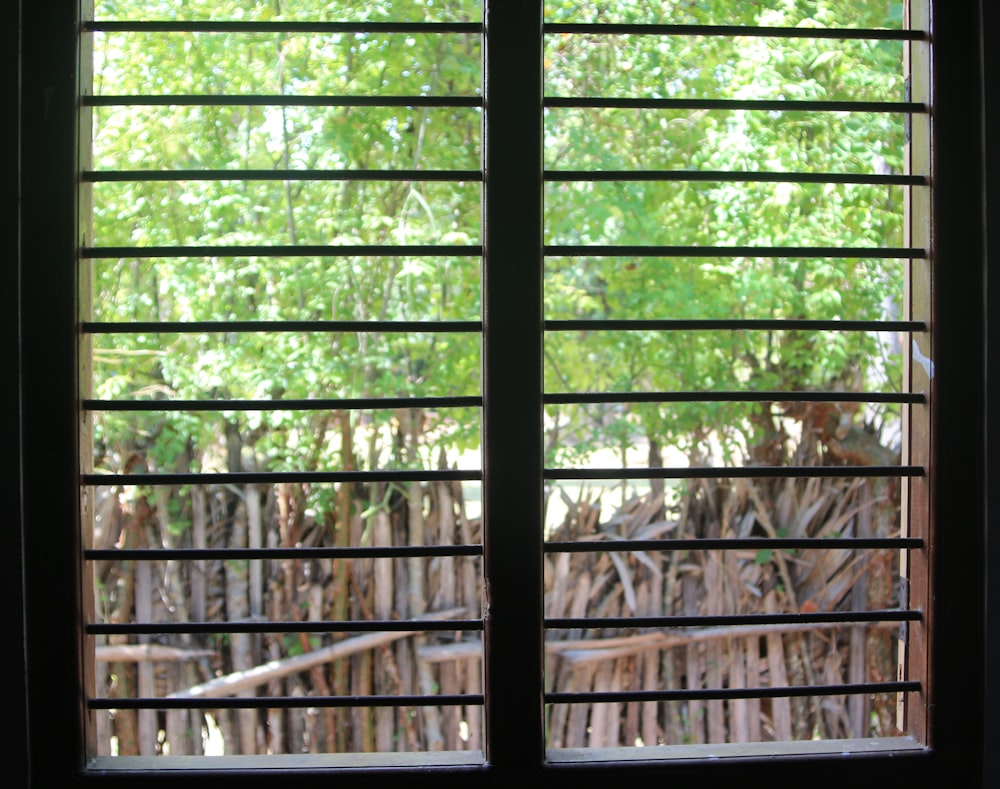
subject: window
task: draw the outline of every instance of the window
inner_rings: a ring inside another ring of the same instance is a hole
[[[586,342],[593,341],[594,325],[560,315],[551,297],[564,271],[587,269],[589,287],[607,278],[607,264],[649,277],[647,264],[665,266],[664,259],[691,257],[691,248],[701,247],[700,259],[721,255],[702,239],[686,239],[683,250],[659,243],[653,256],[623,235],[622,242],[601,247],[573,241],[554,226],[562,199],[570,194],[598,194],[627,175],[596,176],[584,156],[572,169],[547,159],[542,137],[567,138],[594,121],[586,115],[594,109],[612,112],[644,104],[626,97],[618,106],[601,91],[596,94],[541,100],[543,79],[548,89],[558,77],[559,58],[582,57],[602,62],[601,41],[608,36],[640,37],[698,33],[673,29],[579,29],[554,20],[542,31],[540,8],[516,9],[507,3],[486,5],[484,70],[486,75],[485,126],[482,176],[465,172],[466,186],[484,183],[483,237],[473,238],[448,259],[483,254],[482,303],[482,394],[449,392],[426,404],[441,408],[482,408],[484,526],[481,550],[460,544],[442,552],[458,563],[481,554],[487,592],[485,611],[462,615],[453,632],[471,634],[483,630],[483,724],[486,761],[457,759],[458,764],[443,764],[427,758],[421,763],[430,780],[474,782],[515,775],[555,781],[578,781],[582,769],[631,770],[633,775],[670,776],[684,781],[706,772],[720,780],[739,774],[744,781],[772,781],[776,775],[796,777],[823,768],[832,779],[847,780],[855,769],[864,769],[866,778],[911,773],[952,775],[960,758],[978,765],[981,668],[973,657],[982,654],[981,602],[984,585],[983,569],[969,570],[969,554],[983,537],[980,505],[982,461],[978,451],[960,438],[962,433],[978,432],[983,422],[978,388],[981,384],[981,317],[970,309],[966,295],[980,286],[982,234],[978,193],[967,188],[981,165],[976,157],[979,121],[976,82],[967,78],[977,67],[974,56],[977,26],[975,14],[934,4],[933,26],[926,19],[913,27],[931,29],[931,43],[912,36],[919,65],[912,70],[911,95],[914,106],[901,105],[908,112],[913,151],[933,143],[934,160],[920,158],[908,172],[872,181],[900,194],[911,188],[912,238],[888,247],[879,257],[885,261],[912,260],[895,270],[909,269],[907,298],[911,305],[901,321],[887,322],[877,328],[921,334],[927,328],[934,352],[917,342],[915,374],[933,369],[935,387],[929,404],[910,394],[872,399],[892,403],[914,415],[899,429],[927,433],[907,441],[914,457],[890,472],[849,467],[851,475],[910,480],[907,543],[877,537],[866,548],[882,550],[902,547],[909,563],[910,595],[920,613],[896,616],[910,631],[901,641],[908,649],[906,677],[887,679],[886,691],[908,695],[906,731],[914,736],[917,748],[896,743],[851,757],[825,760],[820,746],[734,750],[739,759],[707,760],[713,749],[688,751],[681,760],[639,749],[609,752],[546,751],[545,728],[553,726],[553,707],[624,704],[642,710],[672,699],[656,682],[652,695],[643,695],[647,688],[619,697],[604,695],[596,684],[587,697],[565,695],[547,689],[554,677],[552,662],[544,660],[546,640],[557,631],[598,626],[575,617],[551,617],[543,624],[543,613],[552,603],[551,590],[545,590],[544,563],[586,552],[580,541],[542,540],[543,482],[554,485],[564,478],[617,479],[616,472],[564,469],[544,458],[542,419],[558,424],[562,414],[582,402],[619,408],[630,399],[619,395],[640,389],[633,381],[620,386],[610,381],[597,393],[550,384],[557,368],[543,365],[544,356],[559,352],[564,332],[589,332]],[[79,770],[98,750],[97,740],[84,741],[99,732],[94,711],[107,708],[96,688],[91,639],[106,634],[125,634],[130,627],[106,627],[95,618],[86,637],[80,634],[79,614],[94,614],[91,598],[92,563],[111,558],[78,543],[71,524],[79,524],[79,483],[92,496],[101,481],[124,485],[128,479],[98,480],[90,470],[92,450],[78,435],[77,414],[83,412],[85,422],[117,408],[85,391],[81,402],[76,380],[106,382],[111,376],[91,377],[91,367],[100,365],[100,352],[123,347],[101,342],[122,332],[109,321],[88,318],[78,327],[77,293],[86,302],[91,286],[76,284],[77,271],[95,272],[100,260],[137,260],[131,271],[146,276],[137,250],[107,249],[131,246],[133,242],[110,244],[78,234],[77,216],[89,214],[89,189],[113,191],[137,183],[135,175],[101,175],[102,167],[86,162],[89,143],[82,144],[84,166],[77,165],[75,86],[64,75],[77,73],[86,93],[86,66],[77,69],[75,58],[77,40],[90,41],[100,25],[81,31],[56,24],[58,10],[50,7],[40,18],[34,9],[24,9],[24,121],[21,153],[23,217],[22,222],[22,431],[24,558],[31,765],[37,780],[58,783]],[[397,468],[367,480],[375,485],[386,482],[453,482],[478,475],[424,470],[416,474]],[[675,331],[692,328],[689,324],[669,324],[676,318],[644,315],[640,326],[632,313],[604,330]],[[742,694],[732,672],[721,686],[710,687],[708,694],[686,691],[676,697],[681,701],[739,701],[749,694]],[[386,781],[385,763],[370,762],[337,774],[337,780]],[[463,315],[423,333],[432,337],[470,328],[478,334],[479,324]],[[818,603],[815,610],[803,605],[788,621],[769,615],[760,620],[770,625],[825,619]],[[805,547],[791,541],[770,544],[767,556],[755,553],[753,565],[781,567],[773,553]],[[263,763],[275,769],[300,769],[301,780],[330,780],[322,771],[322,761],[291,766]],[[352,555],[336,552],[356,545],[335,545],[320,558],[389,560],[394,551]],[[698,626],[709,619],[669,621],[665,612],[653,614],[642,623],[656,630],[670,625]],[[627,603],[611,626],[635,633],[636,606]],[[663,404],[661,386],[652,385],[634,396],[634,402]],[[127,781],[132,775],[102,761],[93,775]],[[200,480],[185,472],[180,478],[151,477],[143,482],[197,486]],[[478,706],[476,697],[454,699],[463,712],[462,722],[471,727],[469,709]],[[748,198],[780,200],[788,192],[767,186]],[[216,330],[195,320],[194,328],[170,326],[196,338]],[[153,333],[158,329],[146,320],[129,325],[125,333]],[[271,484],[274,478],[218,478],[223,483]],[[232,763],[213,773],[211,781],[226,780],[241,768]],[[265,782],[275,777],[267,770],[239,776],[239,780]],[[424,546],[410,545],[398,556],[415,560],[424,555]],[[283,189],[295,180],[286,173],[280,180],[269,175],[260,180]],[[697,96],[689,108],[712,111],[711,97]],[[726,316],[709,316],[719,324],[697,329],[735,329]],[[95,353],[77,353],[79,336],[94,342]],[[368,409],[399,405],[369,397],[362,407]],[[730,480],[751,473],[728,469],[712,478]],[[414,245],[397,253],[418,258],[429,251]],[[394,325],[378,324],[379,329],[427,330],[428,326]],[[770,257],[783,261],[792,256],[779,242]],[[733,611],[703,611],[730,625]],[[84,170],[83,200],[77,206],[77,171]],[[316,481],[337,484],[355,477],[333,474]],[[84,99],[84,113],[99,110],[102,100]],[[605,217],[606,227],[629,226],[620,216]],[[933,75],[934,92],[929,114],[922,112]],[[625,559],[603,552],[615,573]],[[282,548],[260,556],[272,560],[288,559]],[[767,512],[757,510],[757,527],[767,531]],[[739,648],[775,651],[761,640]],[[620,125],[624,136],[642,125],[608,120]],[[650,68],[642,59],[649,50],[636,46],[635,53],[642,69]],[[266,44],[274,44],[275,33],[293,35],[290,29],[267,32]],[[422,334],[417,340],[433,351],[441,347]],[[249,555],[236,548],[222,560],[242,559]],[[249,327],[232,321],[225,329],[238,334]],[[929,201],[923,174],[930,174],[934,199]],[[840,624],[857,623],[849,617],[835,616],[825,621]],[[755,98],[747,100],[747,112],[764,109]],[[477,36],[475,25],[455,31],[462,36]],[[586,259],[583,266],[566,266],[562,258]],[[275,339],[269,347],[257,346],[253,352],[262,354],[281,345]],[[381,615],[373,615],[381,632],[391,631]],[[670,473],[630,473],[634,477],[670,477]],[[257,505],[245,494],[241,504],[248,513]],[[684,544],[684,550],[704,551],[706,543]],[[687,403],[700,397],[675,386]],[[236,454],[227,473],[239,473],[240,460]],[[612,547],[631,554],[635,547],[614,542]],[[289,626],[281,631],[296,638],[302,628]],[[642,548],[663,551],[664,545],[647,541]],[[71,744],[53,751],[46,739]],[[143,238],[139,246],[148,251],[158,246]],[[704,472],[683,471],[679,477],[702,477]],[[823,257],[840,255],[832,242]],[[692,343],[692,352],[718,344],[715,340],[703,346]],[[786,181],[804,189],[808,178]],[[868,320],[856,327],[862,333],[873,328]],[[802,761],[793,757],[806,752],[820,753]],[[69,2],[63,11],[69,18],[77,18]],[[323,403],[324,408],[343,409],[344,403]],[[923,522],[936,524],[933,533],[924,532]],[[271,130],[279,138],[285,119]],[[885,620],[885,613],[876,610],[870,618]],[[459,636],[454,643],[472,643],[474,639]],[[337,628],[324,621],[322,634]],[[817,324],[808,328],[830,330],[829,324]],[[173,560],[189,560],[179,549]],[[867,694],[877,689],[868,686],[855,689]],[[707,402],[729,401],[714,394]],[[526,491],[523,496],[507,495],[510,490]],[[429,184],[452,183],[448,176]],[[594,357],[608,352],[598,344]],[[256,615],[250,610],[229,619]],[[395,775],[411,778],[405,767]],[[208,555],[194,555],[193,561],[205,561]],[[638,332],[640,342],[655,341]],[[822,471],[821,477],[828,480],[834,472]],[[728,707],[731,721],[738,705]],[[933,283],[933,299],[924,300]],[[170,629],[158,623],[157,634]],[[231,249],[234,258],[246,251]],[[302,326],[281,329],[296,333]],[[756,542],[743,547],[755,552]],[[697,180],[689,192],[698,194]],[[670,468],[650,462],[647,467]],[[769,327],[781,332],[785,324]],[[89,534],[86,519],[81,532]],[[536,24],[526,24],[529,13]],[[333,491],[330,507],[337,506]],[[921,8],[911,10],[919,19]],[[504,530],[489,526],[504,523]],[[307,637],[301,648],[311,646]]]

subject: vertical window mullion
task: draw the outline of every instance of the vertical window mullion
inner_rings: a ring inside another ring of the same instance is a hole
[[[544,752],[542,701],[543,632],[542,623],[542,267],[542,4],[537,0],[518,2],[485,2],[485,56],[483,344],[484,548],[486,586],[485,619],[486,735],[488,762],[501,769],[540,765]]]

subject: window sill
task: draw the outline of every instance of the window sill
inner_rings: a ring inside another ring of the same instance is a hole
[[[87,764],[86,773],[91,774],[158,771],[183,771],[188,772],[223,771],[232,773],[246,771],[320,771],[336,769],[376,769],[395,768],[423,770],[429,768],[460,768],[479,769],[485,765],[485,757],[481,751],[443,751],[442,752],[396,753],[287,754],[216,756],[117,757],[109,756],[96,757]]]
[[[889,755],[900,752],[909,753],[927,751],[927,747],[910,736],[872,739],[808,740],[804,741],[710,744],[589,749],[582,748],[551,749],[546,752],[547,762],[553,765],[605,764],[615,762],[706,761],[740,759],[770,759],[790,757],[826,757],[839,755],[852,758],[863,755]]]
[[[436,768],[479,770],[486,767],[484,755],[476,750],[416,753],[332,754],[295,754],[239,756],[97,757],[89,763],[86,770],[88,774],[164,771],[201,772],[284,771],[322,771],[334,769],[380,770],[385,769],[415,769],[423,771]],[[769,760],[782,758],[843,756],[852,758],[867,755],[890,756],[895,753],[911,754],[929,750],[912,737],[893,738],[714,744],[589,749],[585,748],[551,749],[546,752],[546,763],[551,766],[610,765],[614,763],[703,762],[744,759]]]

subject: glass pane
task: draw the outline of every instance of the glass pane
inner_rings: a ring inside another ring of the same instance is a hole
[[[88,246],[441,245],[443,255],[406,255],[117,257],[85,259],[82,320],[119,324],[120,332],[84,332],[83,397],[108,401],[83,412],[86,466],[84,544],[99,550],[147,549],[150,558],[88,556],[85,570],[95,589],[89,623],[97,627],[151,622],[154,633],[94,632],[94,755],[151,756],[455,751],[482,761],[481,407],[481,109],[471,107],[99,106],[86,113],[93,148],[83,157],[97,171],[472,170],[466,182],[224,179],[84,181],[82,201]],[[93,32],[93,95],[462,96],[478,101],[482,81],[479,33],[187,33]],[[479,2],[411,3],[108,2],[98,3],[97,19],[358,22],[480,22]],[[462,331],[281,331],[281,321],[470,322]],[[129,709],[122,701],[169,697],[289,697],[261,708]],[[385,548],[409,548],[419,556],[363,558],[191,554],[200,550]],[[445,397],[444,401],[336,409],[299,400]],[[321,697],[428,697],[386,707],[330,706]],[[422,618],[474,621],[466,628],[400,631],[396,621]],[[136,324],[211,322],[210,331],[136,331]],[[359,472],[351,482],[317,480],[316,473]],[[306,623],[369,622],[365,631]],[[284,474],[253,482],[214,474]],[[366,472],[406,472],[405,479],[373,480]],[[205,474],[179,485],[160,475]],[[452,246],[472,246],[458,257],[447,253]],[[229,323],[259,322],[259,332]]]
[[[573,543],[576,550],[545,554],[545,609],[548,619],[593,617],[579,628],[547,630],[546,688],[551,693],[602,691],[673,691],[844,684],[896,678],[904,628],[892,621],[832,627],[818,623],[698,626],[697,617],[867,612],[904,607],[900,549],[823,546],[828,538],[899,537],[902,529],[906,476],[851,477],[856,468],[901,464],[908,405],[899,402],[910,335],[876,325],[906,316],[908,261],[890,259],[800,258],[698,254],[703,247],[903,247],[909,186],[881,184],[753,182],[753,173],[900,175],[906,172],[904,117],[898,113],[682,109],[551,108],[545,114],[545,274],[545,422],[546,438],[545,539]],[[903,101],[901,42],[740,36],[605,35],[553,31],[545,38],[547,96],[710,100]],[[545,709],[549,748],[607,747],[847,738],[899,735],[895,694],[849,696],[827,691],[805,698],[552,704]],[[901,27],[885,4],[650,3],[637,0],[608,7],[587,3],[548,3],[547,20],[554,22],[693,24],[824,28]],[[726,328],[728,320],[872,321],[868,331],[804,330],[796,327]],[[560,254],[559,246],[676,246],[677,256]],[[559,180],[560,171],[662,171],[675,180]],[[751,468],[814,467],[824,476],[844,466],[844,477],[726,477]],[[720,550],[670,546],[670,540],[761,539],[760,545]],[[627,627],[619,620],[640,617],[693,617],[688,625]],[[685,325],[601,328],[606,320],[691,321]],[[767,543],[768,538],[815,538],[817,545],[793,550]],[[645,540],[643,550],[600,550],[608,540]],[[740,402],[746,393],[769,393],[765,402]],[[623,470],[667,479],[621,479]],[[714,171],[733,175],[727,180],[695,180]],[[811,403],[803,393],[830,393]]]

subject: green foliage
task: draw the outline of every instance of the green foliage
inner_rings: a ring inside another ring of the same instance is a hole
[[[479,392],[480,350],[476,334],[345,332],[114,334],[96,339],[93,394],[116,399],[262,399],[467,394]],[[93,185],[93,237],[99,245],[474,244],[480,241],[481,186],[471,183],[232,180],[110,182]],[[93,261],[95,321],[477,320],[480,312],[480,262],[472,257],[219,257]],[[93,114],[93,161],[98,170],[478,169],[482,148],[479,111],[465,108],[168,106],[97,108]],[[481,43],[477,35],[105,33],[95,35],[95,94],[475,95],[481,91]],[[545,241],[554,244],[783,245],[901,246],[904,188],[857,185],[721,182],[551,182],[546,185]],[[903,97],[900,43],[746,37],[556,35],[545,41],[545,81],[548,95],[892,101]],[[903,171],[903,118],[895,114],[703,110],[550,109],[543,128],[547,168],[866,173]],[[548,318],[782,318],[877,319],[902,302],[903,263],[871,259],[667,258],[547,258],[544,307]],[[547,335],[545,377],[547,391],[648,390],[894,389],[901,384],[900,364],[879,336],[844,332],[616,332]],[[97,466],[116,471],[138,450],[150,470],[226,469],[226,422],[240,437],[248,461],[262,469],[328,469],[409,464],[397,446],[398,414],[352,412],[353,457],[347,457],[330,413],[281,410],[208,414],[103,414],[96,420]],[[562,406],[546,410],[553,429],[549,462],[574,463],[601,447],[628,449],[648,438],[691,455],[711,440],[727,459],[745,458],[777,412],[741,403]],[[899,26],[900,3],[814,0],[751,2],[626,0],[615,4],[554,0],[545,7],[548,21],[652,22],[827,27]],[[103,0],[98,19],[479,20],[477,2],[266,3],[231,0]],[[425,415],[417,457],[428,466],[441,447],[454,454],[479,446],[478,412],[451,409]],[[315,507],[331,511],[332,493]]]
[[[285,399],[440,394],[478,393],[479,353],[476,335],[431,334],[222,332],[213,334],[122,334],[100,337],[95,344],[94,395],[111,399]],[[479,241],[480,186],[476,183],[233,180],[101,182],[93,186],[93,237],[97,245],[304,244],[475,244]],[[479,260],[461,257],[409,258],[346,256],[332,258],[224,257],[94,261],[94,319],[103,321],[478,320]],[[477,169],[480,156],[480,115],[466,108],[168,107],[103,107],[94,111],[93,165],[99,170],[354,169]],[[109,33],[95,35],[96,94],[365,94],[475,95],[481,87],[479,37],[466,35]],[[277,470],[354,467],[358,459],[344,457],[335,425],[326,413],[277,410],[204,414],[103,413],[96,421],[97,467],[118,471],[133,451],[143,452],[148,470],[226,469],[226,423],[236,427],[247,458],[259,467]],[[473,20],[481,15],[477,3],[321,3],[159,2],[98,4],[98,19],[232,19]],[[447,448],[466,449],[478,445],[478,416],[455,412],[427,415],[426,434]],[[387,413],[353,413],[353,428],[370,434],[370,448],[354,448],[375,465],[394,463],[393,421]],[[319,512],[334,508],[331,490],[310,503]]]
[[[549,182],[546,193],[546,241],[551,244],[611,244],[721,246],[901,246],[904,188],[846,184],[741,183],[721,182]],[[903,97],[902,49],[899,43],[756,37],[612,36],[558,34],[549,37],[546,48],[546,87],[549,95],[669,98],[897,101]],[[745,171],[865,174],[903,171],[903,118],[890,113],[840,113],[733,110],[692,110],[550,109],[545,120],[546,164],[551,169]],[[550,318],[707,318],[877,320],[902,303],[903,262],[891,260],[819,259],[802,260],[737,257],[674,259],[549,258],[546,262],[546,315]],[[678,332],[667,335],[602,331],[596,329],[579,335],[548,335],[546,350],[547,391],[847,389],[888,390],[900,388],[899,362],[876,335],[841,332]],[[809,2],[742,3],[636,2],[616,4],[550,3],[548,13],[553,21],[691,23],[829,27],[874,27],[899,25],[899,4],[851,3]],[[740,404],[628,407],[611,419],[631,424],[634,432],[687,452],[709,437],[727,459],[754,446],[773,416]],[[602,441],[616,447],[623,427],[613,436],[605,410],[584,406],[561,409],[564,435],[587,435],[572,447],[554,446],[552,462],[574,462]]]

